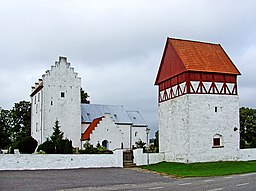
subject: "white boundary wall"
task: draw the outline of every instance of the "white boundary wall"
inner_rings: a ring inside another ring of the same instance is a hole
[[[240,157],[240,161],[245,161],[256,160],[256,148],[253,148],[249,149],[240,149],[239,151]]]
[[[134,159],[134,163],[138,166],[147,165],[149,161],[149,164],[154,164],[165,161],[164,155],[165,157],[164,153],[143,153],[143,149],[136,149],[134,150],[133,151]]]
[[[123,167],[123,150],[115,150],[113,154],[0,154],[0,170],[29,170],[52,169],[65,169],[86,168],[90,168],[113,167]]]

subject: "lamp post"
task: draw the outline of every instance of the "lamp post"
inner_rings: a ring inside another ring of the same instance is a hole
[[[149,149],[149,144],[148,141],[149,143],[148,139],[149,141],[148,137],[150,130],[149,128],[146,128],[147,142],[147,146]],[[149,165],[149,154],[147,149],[147,165]]]

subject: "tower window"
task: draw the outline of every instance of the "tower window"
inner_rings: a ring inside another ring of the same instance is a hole
[[[65,96],[65,92],[61,92],[61,97],[64,98]]]
[[[220,148],[224,147],[223,143],[223,139],[222,135],[218,134],[215,134],[213,137],[213,144],[212,148]]]
[[[215,112],[217,112],[217,107],[215,107]]]
[[[220,138],[213,138],[213,146],[215,147],[219,147],[220,145]]]
[[[51,105],[53,105],[53,101],[51,101]]]

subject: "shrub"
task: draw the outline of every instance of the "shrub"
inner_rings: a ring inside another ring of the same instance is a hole
[[[55,147],[53,142],[48,139],[46,141],[40,145],[39,146],[37,150],[37,152],[43,151],[48,154],[54,154],[55,152]]]
[[[72,143],[73,142],[67,139],[63,139],[65,140],[59,140],[56,145],[56,153],[59,154],[72,154],[73,150]]]
[[[109,150],[102,146],[98,143],[96,147],[92,147],[94,146],[90,144],[89,141],[85,141],[87,142],[84,145],[85,150],[84,148],[84,150],[80,150],[79,153],[82,154],[113,154],[113,152]]]
[[[30,154],[34,153],[34,152],[36,148],[38,143],[37,142],[33,137],[29,136],[26,137],[19,142],[18,145],[19,152],[22,153]]]
[[[141,140],[140,140],[136,142],[135,143],[137,148],[145,148],[146,143]]]

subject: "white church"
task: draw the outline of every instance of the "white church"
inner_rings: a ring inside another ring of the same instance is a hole
[[[31,136],[33,137],[41,144],[52,135],[54,123],[57,119],[61,127],[60,130],[64,133],[64,137],[72,140],[73,147],[77,147],[82,148],[84,141],[89,140],[92,145],[96,146],[98,143],[111,150],[118,149],[116,148],[130,149],[134,147],[136,142],[140,140],[147,142],[146,130],[148,127],[145,121],[139,111],[132,111],[126,110],[123,106],[113,105],[85,104],[81,104],[81,79],[67,61],[67,57],[59,57],[59,61],[55,62],[55,65],[50,68],[32,88],[31,99]]]

